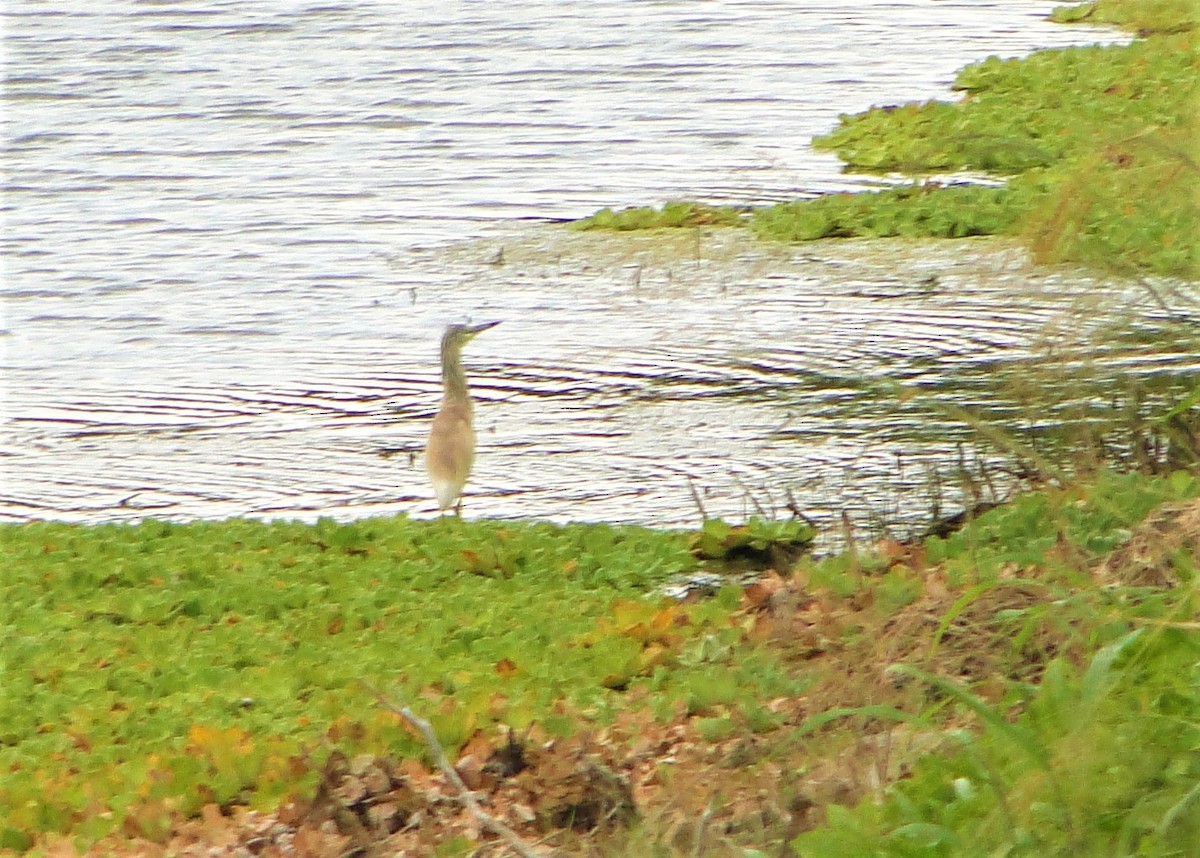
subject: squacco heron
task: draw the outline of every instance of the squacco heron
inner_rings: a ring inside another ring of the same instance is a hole
[[[444,511],[454,506],[456,513],[461,513],[461,494],[470,473],[474,458],[475,436],[473,425],[473,404],[461,360],[462,348],[476,336],[500,322],[490,322],[478,325],[452,325],[447,328],[441,340],[441,361],[444,391],[439,409],[433,420],[426,447],[426,464],[440,510]]]

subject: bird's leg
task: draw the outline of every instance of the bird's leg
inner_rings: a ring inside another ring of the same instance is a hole
[[[462,515],[462,509],[463,501],[461,495],[458,499],[454,508],[454,512],[455,516],[461,519]]]

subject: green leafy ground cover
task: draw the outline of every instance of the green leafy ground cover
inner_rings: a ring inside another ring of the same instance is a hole
[[[1041,51],[1022,59],[989,59],[963,69],[952,88],[965,95],[958,103],[935,101],[874,108],[862,114],[842,116],[837,129],[813,142],[836,152],[852,170],[925,176],[964,169],[1009,178],[1004,187],[988,188],[919,184],[876,193],[842,194],[757,209],[746,219],[732,209],[722,210],[729,223],[746,223],[762,238],[792,241],[832,237],[1022,235],[1040,261],[1074,261],[1130,272],[1140,271],[1200,278],[1200,142],[1200,13],[1194,0],[1164,0],[1154,3],[1102,0],[1060,11],[1058,20],[1117,24],[1141,35],[1129,46],[1097,46]],[[654,218],[653,210],[631,209],[615,213],[607,210],[578,223],[579,228],[625,229],[694,224],[674,218]],[[684,210],[688,204],[671,203],[672,211]]]
[[[1044,490],[992,511],[953,536],[823,559],[684,605],[656,595],[657,584],[696,565],[685,534],[608,527],[394,519],[314,524],[238,522],[83,527],[46,523],[0,528],[6,599],[0,607],[0,848],[23,850],[67,831],[82,850],[97,840],[103,853],[162,843],[207,807],[261,809],[313,799],[331,753],[428,760],[427,747],[363,686],[381,687],[431,719],[452,756],[499,723],[553,737],[614,731],[592,749],[631,779],[643,822],[623,835],[565,843],[568,853],[690,855],[703,834],[713,855],[775,854],[789,841],[801,855],[1194,855],[1200,748],[1200,636],[1197,624],[1200,505],[1194,505],[1197,532],[1175,538],[1160,525],[1153,542],[1134,552],[1141,520],[1200,496],[1200,479],[1181,471],[1167,478],[1103,472],[1086,485]],[[726,543],[737,534],[711,529],[689,541]],[[476,841],[442,831],[441,838],[466,855]],[[896,730],[894,759],[879,758]]]
[[[209,801],[267,807],[314,784],[316,766],[303,760],[328,742],[351,753],[362,746],[419,758],[423,747],[361,686],[362,680],[416,701],[451,750],[480,727],[500,721],[519,730],[535,719],[552,730],[567,727],[552,708],[565,700],[601,722],[629,683],[652,676],[660,661],[687,659],[687,641],[719,637],[736,592],[678,615],[646,593],[669,577],[696,566],[683,535],[638,529],[395,519],[339,524],[230,522],[82,527],[52,523],[0,527],[0,558],[6,597],[0,608],[0,846],[25,847],[41,832],[68,831],[94,838],[121,828],[128,818],[150,822],[147,834],[169,824],[172,813],[192,814]],[[656,679],[664,698],[700,709],[789,691],[791,680],[731,664],[708,664],[697,655],[694,669]]]

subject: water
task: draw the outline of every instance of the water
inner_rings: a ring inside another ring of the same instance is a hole
[[[909,505],[930,472],[954,460],[962,429],[924,423],[861,392],[863,379],[901,378],[916,384],[968,379],[1030,347],[1036,326],[1058,317],[1095,284],[1068,278],[1025,298],[1028,276],[1010,252],[954,246],[872,261],[871,249],[744,247],[722,232],[681,236],[674,247],[651,247],[641,238],[586,238],[537,224],[617,206],[683,197],[756,203],[858,185],[805,143],[847,110],[942,95],[955,70],[972,59],[1113,37],[1038,21],[1050,4],[913,2],[818,6],[763,2],[354,2],[309,5],[175,2],[13,4],[5,9],[6,127],[1,518],[117,519],[430,513],[432,506],[416,454],[437,399],[436,340],[447,321],[500,318],[505,324],[474,343],[468,361],[480,394],[481,451],[469,514],[686,524],[699,516],[693,490],[711,515],[781,509],[789,493],[809,513],[835,521],[844,508],[859,522]],[[932,273],[954,288],[923,290],[918,281]],[[486,263],[503,246],[505,264]]]

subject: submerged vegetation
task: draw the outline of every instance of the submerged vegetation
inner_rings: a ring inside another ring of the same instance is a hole
[[[838,128],[813,143],[836,152],[854,170],[918,176],[915,185],[875,193],[841,194],[754,210],[746,221],[760,237],[792,241],[832,237],[1021,235],[1040,261],[1074,261],[1127,273],[1139,272],[1200,278],[1200,148],[1200,52],[1197,4],[1189,0],[1165,0],[1153,3],[1102,0],[1059,12],[1057,20],[1116,24],[1139,33],[1133,44],[1045,50],[1022,59],[989,59],[963,69],[953,87],[965,96],[957,103],[935,101],[874,108],[862,114],[842,117]],[[580,222],[580,228],[639,228],[690,224],[655,218],[642,208],[613,213],[607,210]],[[1002,187],[949,186],[930,177],[957,171],[979,171],[1008,179]]]

